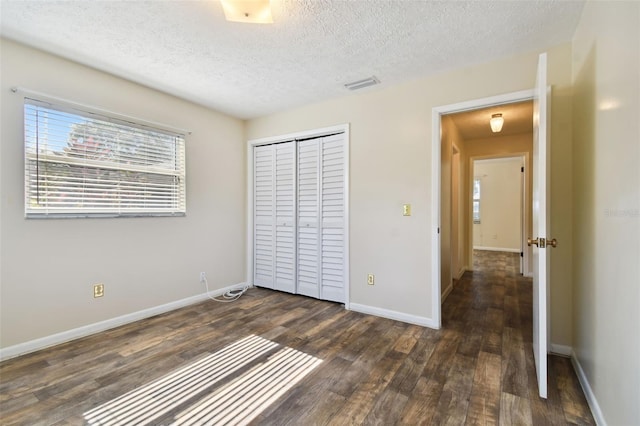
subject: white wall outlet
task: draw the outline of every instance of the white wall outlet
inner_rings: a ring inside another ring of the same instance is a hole
[[[201,283],[204,283],[206,281],[206,277],[205,272],[200,272],[199,279]]]
[[[367,277],[367,284],[370,285],[374,285],[375,281],[375,279],[374,274],[368,274]]]

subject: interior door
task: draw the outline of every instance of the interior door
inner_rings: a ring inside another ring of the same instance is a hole
[[[533,245],[533,349],[540,397],[547,398],[548,311],[549,253],[547,239],[549,224],[549,195],[548,186],[549,182],[548,163],[549,156],[548,147],[548,133],[549,129],[547,75],[547,56],[545,52],[539,56],[534,100],[533,125],[534,130],[533,147],[533,203],[532,210],[533,218],[533,238],[529,238],[529,245]]]
[[[296,273],[295,246],[296,234],[295,225],[296,193],[295,187],[296,183],[295,142],[287,142],[274,145],[275,155],[275,183],[274,187],[275,193],[275,227],[274,232],[275,250],[275,275],[274,289],[291,293],[296,293]]]
[[[297,270],[297,293],[316,298],[320,298],[320,276],[321,270],[319,266],[320,240],[320,216],[319,212],[320,204],[320,187],[319,174],[320,148],[319,139],[311,139],[298,142],[298,207],[297,211],[298,219],[297,254],[298,259]]]
[[[321,219],[319,268],[320,272],[320,299],[344,303],[346,299],[345,288],[345,267],[344,263],[345,253],[345,188],[344,133],[325,137],[320,142],[320,186],[321,190],[319,214]]]
[[[295,258],[295,144],[290,142],[254,147],[254,285],[292,293],[296,291],[295,282],[296,267]]]
[[[273,181],[275,172],[274,151],[272,145],[254,147],[254,267],[254,284],[258,286],[273,289],[275,280],[274,249],[274,234],[273,223],[275,219],[274,212],[274,205],[275,193]]]

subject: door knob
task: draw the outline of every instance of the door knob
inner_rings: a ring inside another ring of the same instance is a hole
[[[536,239],[528,238],[527,241],[528,246],[536,245],[540,248],[544,248],[548,245],[552,247],[557,247],[557,241],[554,237],[553,239],[537,238]]]

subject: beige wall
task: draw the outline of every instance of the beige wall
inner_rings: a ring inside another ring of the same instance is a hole
[[[640,199],[640,119],[640,2],[587,2],[573,40],[574,116],[574,189],[573,194],[574,214],[573,230],[575,253],[573,266],[574,276],[574,351],[596,397],[604,419],[610,425],[640,425]]]
[[[0,94],[2,111],[0,156],[1,196],[0,218],[1,240],[0,280],[1,290],[1,348],[204,293],[198,278],[200,270],[206,272],[212,289],[243,282],[245,273],[245,151],[243,122],[141,86],[2,39]],[[24,220],[23,181],[22,97],[9,91],[13,85],[192,131],[187,138],[187,217],[177,218]],[[92,284],[98,282],[105,283],[105,297],[98,299],[92,298]]]
[[[473,247],[478,248],[505,249],[520,252],[521,246],[522,185],[523,174],[520,170],[523,165],[523,158],[508,157],[503,159],[493,160],[479,160],[474,162],[474,179],[480,179],[481,191],[480,213],[481,217],[480,224],[473,223]]]
[[[468,100],[534,88],[538,52],[534,52],[490,63],[423,78],[405,84],[349,95],[342,98],[310,105],[249,121],[247,127],[248,140],[350,122],[351,151],[350,156],[350,285],[352,302],[401,312],[432,319],[431,241],[438,236],[430,229],[431,171],[431,120],[432,108]],[[570,100],[563,99],[570,91],[571,69],[571,45],[565,44],[549,50],[550,83],[556,86],[552,102],[552,155],[571,153]],[[564,291],[552,293],[552,303],[560,308],[552,310],[552,342],[567,345],[571,343],[571,320],[557,313],[563,310],[571,312],[570,269],[569,276],[552,274],[552,287],[557,286]],[[569,177],[569,182],[560,179],[552,184],[552,200],[570,189],[571,166],[556,161],[552,166],[552,175]],[[571,201],[551,207],[555,222],[571,227]],[[560,259],[560,267],[571,255],[571,238],[567,237],[564,247],[552,255],[552,263]],[[402,217],[402,203],[412,202],[413,216]],[[376,286],[366,286],[366,275],[369,271],[376,274]]]
[[[444,115],[441,120],[441,208],[440,212],[441,248],[440,254],[441,272],[441,294],[448,293],[452,288],[452,278],[459,278],[466,268],[466,263],[464,255],[466,246],[464,237],[467,224],[464,215],[464,203],[460,203],[465,188],[464,167],[461,167],[464,154],[464,140],[451,117]],[[455,229],[455,222],[453,217],[455,200],[454,188],[457,180],[458,186],[458,230]],[[453,159],[454,145],[459,151],[458,157],[460,165],[454,166]],[[454,176],[457,172],[458,176]]]

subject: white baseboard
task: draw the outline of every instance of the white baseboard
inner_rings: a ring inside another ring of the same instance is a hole
[[[492,247],[478,246],[474,246],[473,249],[475,250],[492,251],[507,252],[516,253],[520,253],[521,251],[520,249],[506,248]]]
[[[444,302],[453,289],[453,285],[451,283],[444,291],[441,296],[441,303],[445,303]]]
[[[605,420],[596,398],[592,390],[585,373],[577,357],[576,353],[572,349],[571,354],[571,361],[579,381],[584,393],[592,414],[598,426],[606,426],[607,424]]]
[[[466,271],[470,269],[469,268],[465,266],[465,267],[460,268],[458,272],[454,275],[454,279],[459,280],[460,280]]]
[[[206,300],[208,297],[207,293],[201,294],[128,314],[69,330],[51,335],[4,348],[0,348],[0,361],[22,355],[39,350],[110,329],[146,318],[167,312],[200,302]],[[239,283],[225,288],[214,290],[210,292],[211,296],[218,296],[230,290],[234,290],[244,287],[246,283]]]
[[[569,346],[551,343],[550,346],[550,353],[567,357],[571,357],[573,349]]]
[[[366,314],[368,314],[418,325],[425,326],[430,328],[439,329],[440,327],[430,318],[408,314],[391,310],[354,303],[350,303],[350,310]]]

